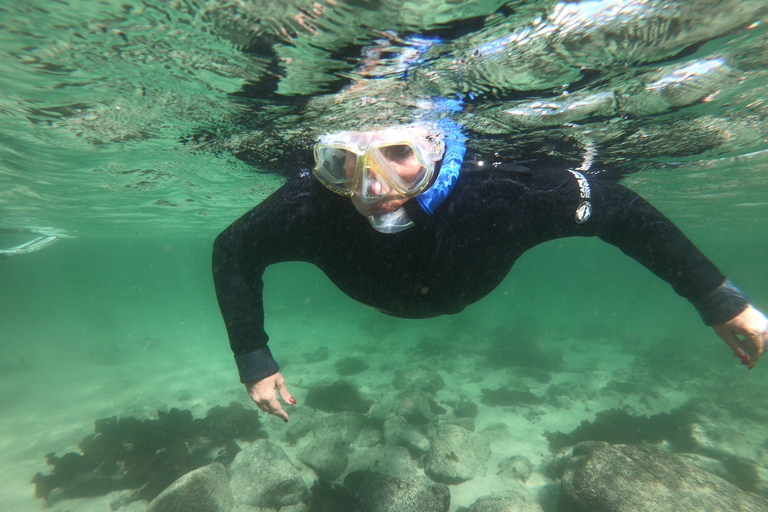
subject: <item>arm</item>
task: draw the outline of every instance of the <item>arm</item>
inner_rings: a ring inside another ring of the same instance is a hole
[[[753,367],[758,357],[768,346],[768,320],[750,304],[750,299],[733,285],[694,245],[671,221],[649,203],[629,189],[615,183],[593,178],[587,179],[586,190],[582,180],[572,172],[573,180],[569,185],[566,173],[561,174],[560,190],[568,197],[556,207],[559,229],[570,235],[596,235],[605,241],[614,245],[670,284],[677,293],[690,301],[699,312],[706,325],[712,326],[743,364]],[[578,222],[575,212],[585,200],[590,203],[591,213],[588,219]]]
[[[214,282],[218,301],[240,377],[251,397],[260,409],[288,421],[288,415],[281,407],[276,396],[277,390],[283,400],[292,404],[297,403],[288,391],[278,366],[267,346],[268,336],[264,329],[263,288],[262,276],[267,266],[273,263],[302,259],[302,245],[309,238],[302,236],[301,206],[295,204],[308,194],[301,192],[306,186],[306,180],[299,178],[289,182],[260,204],[231,225],[216,238],[213,249],[212,266]]]

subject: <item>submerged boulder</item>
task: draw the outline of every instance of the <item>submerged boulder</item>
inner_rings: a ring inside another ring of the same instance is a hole
[[[429,440],[401,416],[394,416],[384,421],[384,437],[386,445],[395,446],[402,446],[406,448],[417,457],[428,451],[430,445]]]
[[[370,413],[370,417],[378,421],[384,421],[396,415],[400,415],[413,425],[418,426],[426,425],[434,420],[436,416],[445,413],[433,400],[428,394],[420,391],[402,391],[397,393],[391,393],[387,394],[373,406]]]
[[[366,418],[360,413],[350,411],[347,411],[322,417],[313,428],[316,437],[347,446],[354,442],[362,429],[366,422]]]
[[[258,440],[242,450],[235,458],[229,468],[231,485],[236,501],[253,507],[278,508],[293,505],[306,501],[308,497],[308,490],[298,470],[293,465],[283,450],[278,446],[266,440]]]
[[[357,501],[355,511],[360,512],[447,512],[450,505],[450,492],[447,486],[433,483],[423,478],[415,480],[407,481],[393,476],[365,471],[349,473],[343,482],[354,494]]]
[[[607,445],[600,443],[586,443],[573,448],[573,455],[564,472],[562,482],[561,509],[570,512],[664,512],[673,510],[677,512],[765,512],[768,508],[768,499],[743,491],[729,482],[702,469],[700,465],[657,447],[641,445]]]
[[[420,391],[434,396],[438,391],[444,388],[445,384],[440,374],[432,370],[421,368],[415,368],[397,371],[393,383],[395,389],[406,391]]]
[[[523,456],[517,455],[506,459],[499,463],[498,467],[499,469],[496,474],[502,478],[514,480],[518,480],[526,483],[533,470],[533,466],[529,460]]]
[[[363,450],[357,450],[350,454],[348,470],[351,472],[367,470],[371,472],[397,477],[404,480],[410,481],[415,479],[419,476],[420,472],[415,462],[406,448],[401,446],[375,446],[375,447]]]
[[[224,466],[218,462],[188,473],[177,480],[150,502],[147,508],[147,512],[229,512],[233,509],[234,498]]]
[[[476,434],[456,425],[444,425],[436,431],[431,441],[431,445],[426,457],[425,473],[428,477],[437,482],[448,484],[457,484],[485,474],[486,470],[486,465],[491,455],[490,443],[481,435]]]
[[[512,491],[505,491],[503,492],[482,496],[475,501],[469,508],[467,512],[543,512],[542,508],[539,504],[527,500],[518,494]]]
[[[334,442],[323,439],[314,439],[303,448],[298,454],[298,458],[315,472],[319,478],[333,481],[343,472],[347,465],[348,459],[345,446],[337,442]]]

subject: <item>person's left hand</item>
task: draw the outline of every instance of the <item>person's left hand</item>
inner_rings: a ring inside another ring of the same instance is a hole
[[[730,347],[733,352],[749,369],[753,368],[761,354],[768,349],[768,320],[761,312],[750,305],[744,311],[728,322],[713,327],[717,335]]]

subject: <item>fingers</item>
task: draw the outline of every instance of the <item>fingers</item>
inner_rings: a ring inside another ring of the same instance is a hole
[[[287,403],[294,405],[297,403],[296,399],[290,393],[287,388],[285,380],[280,374],[276,380],[276,387],[282,399]]]
[[[751,369],[754,365],[756,361],[756,357],[753,358],[752,354],[741,345],[743,345],[742,341],[731,329],[724,325],[715,327],[715,331],[720,338],[725,342],[732,351],[736,357],[738,357],[744,365]]]
[[[276,416],[280,418],[285,422],[289,422],[289,416],[282,408],[276,398],[269,400],[264,400],[256,403],[257,407],[258,407],[263,411]]]
[[[751,369],[755,364],[762,353],[768,349],[768,320],[764,314],[750,305],[738,315],[724,324],[715,326],[715,331],[731,348],[738,357],[742,358],[742,362]]]
[[[275,415],[287,423],[290,417],[282,408],[277,398],[276,390],[280,391],[281,398],[289,403],[295,404],[296,401],[287,390],[284,379],[279,372],[259,381],[254,381],[246,383],[246,387],[250,396],[259,409],[269,414]]]

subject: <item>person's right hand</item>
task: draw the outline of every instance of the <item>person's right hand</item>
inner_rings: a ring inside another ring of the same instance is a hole
[[[287,388],[285,380],[279,371],[276,373],[261,380],[246,382],[245,385],[248,393],[259,409],[270,414],[280,417],[283,421],[288,422],[289,416],[282,408],[277,398],[278,391],[283,401],[292,405],[297,403]]]

